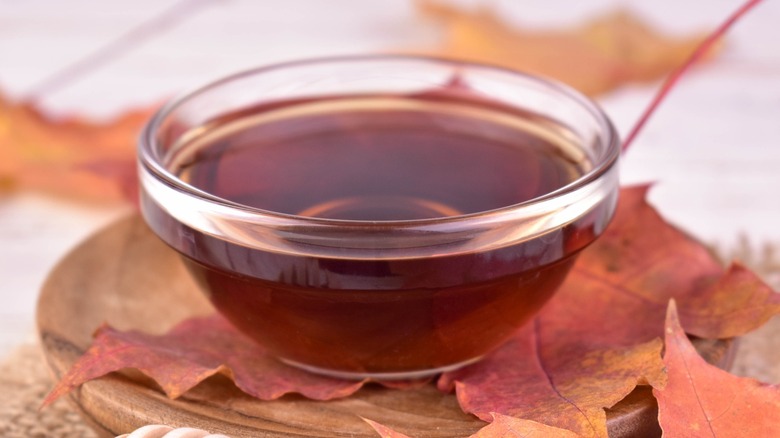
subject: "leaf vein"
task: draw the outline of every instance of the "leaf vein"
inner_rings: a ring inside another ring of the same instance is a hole
[[[597,429],[592,423],[588,415],[573,401],[562,394],[556,386],[550,373],[545,365],[541,355],[541,351],[542,347],[541,338],[539,327],[540,326],[539,319],[536,317],[533,321],[535,349],[535,356],[538,365],[546,379],[547,383],[557,396],[576,409],[585,419],[593,432],[597,434]]]
[[[711,421],[703,405],[697,389],[686,358],[682,353],[682,352],[685,347],[682,342],[679,338],[675,337],[675,341],[678,345],[678,351],[680,351],[681,356],[681,360],[685,368],[686,374],[695,397],[698,405],[706,421],[711,434],[714,437],[716,437]]]

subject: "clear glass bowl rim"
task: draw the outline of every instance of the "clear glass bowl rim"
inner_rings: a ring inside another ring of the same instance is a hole
[[[138,148],[139,165],[150,172],[157,180],[182,193],[236,212],[240,218],[252,215],[252,222],[289,227],[324,226],[347,227],[351,229],[402,228],[413,228],[427,229],[429,225],[462,224],[477,218],[501,222],[503,218],[510,221],[523,216],[523,210],[538,209],[542,203],[553,202],[560,197],[577,191],[596,181],[615,165],[620,155],[619,137],[611,121],[600,107],[593,101],[568,85],[554,79],[485,63],[432,56],[381,54],[377,55],[350,55],[319,57],[278,63],[252,68],[234,73],[185,92],[170,100],[154,114],[141,131]],[[224,199],[185,183],[166,169],[155,150],[157,143],[156,134],[167,117],[171,115],[180,107],[203,93],[237,80],[278,70],[325,64],[378,61],[396,60],[410,62],[441,64],[456,68],[460,67],[495,71],[517,77],[522,80],[534,83],[566,97],[586,110],[600,126],[600,131],[607,146],[604,155],[591,170],[569,184],[549,193],[523,202],[489,210],[454,216],[407,220],[386,220],[380,221],[336,219],[301,216],[257,208]]]

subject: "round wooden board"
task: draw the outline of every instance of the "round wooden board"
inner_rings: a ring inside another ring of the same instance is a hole
[[[85,419],[100,435],[109,437],[129,432],[146,424],[165,424],[176,427],[195,427],[236,437],[377,437],[376,433],[359,417],[369,418],[415,437],[466,437],[483,427],[484,423],[460,410],[454,395],[440,393],[433,385],[402,391],[369,386],[344,399],[322,402],[291,396],[268,402],[254,399],[242,393],[224,377],[211,378],[177,400],[170,400],[148,379],[138,373],[128,372],[115,374],[87,383],[68,396]],[[61,377],[90,345],[93,331],[104,321],[120,329],[139,329],[147,332],[162,333],[184,318],[212,313],[213,309],[190,278],[175,253],[157,239],[137,215],[116,223],[89,239],[70,253],[54,270],[43,287],[38,305],[37,322],[45,355],[55,378]],[[657,407],[648,387],[641,387],[608,412],[609,433],[614,437],[661,436],[656,421]],[[697,348],[711,363],[727,364],[733,351],[728,341],[698,341]]]

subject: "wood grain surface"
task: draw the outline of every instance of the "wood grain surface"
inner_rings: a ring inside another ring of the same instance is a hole
[[[171,401],[149,379],[137,372],[125,371],[87,383],[67,396],[87,422],[102,436],[110,437],[130,432],[146,424],[165,424],[175,427],[194,427],[234,437],[343,437],[374,437],[378,435],[359,417],[366,417],[414,437],[466,437],[486,424],[462,412],[453,394],[442,394],[433,385],[411,390],[391,390],[369,385],[351,397],[325,402],[312,401],[299,396],[287,396],[275,401],[260,401],[243,394],[225,377],[211,378],[180,398]],[[41,292],[37,313],[38,328],[49,367],[58,379],[90,345],[93,331],[104,321],[120,329],[136,329],[154,333],[162,333],[181,320],[192,316],[212,313],[213,309],[189,277],[176,254],[157,239],[138,216],[130,216],[106,228],[73,250],[50,275]],[[661,436],[656,422],[657,408],[649,388],[641,387],[608,412],[609,433],[614,437]],[[710,362],[725,365],[731,361],[732,342],[697,340],[699,350]]]

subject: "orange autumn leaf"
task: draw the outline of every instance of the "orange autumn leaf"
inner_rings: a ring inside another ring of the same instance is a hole
[[[434,55],[479,61],[555,78],[572,86],[589,95],[603,93],[630,81],[652,81],[663,77],[683,63],[703,38],[705,34],[679,39],[668,38],[656,32],[633,15],[619,11],[598,18],[577,28],[552,31],[528,31],[512,25],[503,19],[494,11],[484,6],[473,11],[464,10],[437,0],[418,0],[420,13],[443,24],[444,40],[439,48],[432,51]]]
[[[659,421],[665,437],[765,437],[776,436],[780,430],[780,387],[761,383],[753,379],[734,376],[707,363],[698,354],[683,331],[674,301],[669,304],[666,325],[664,362],[668,375],[668,384],[662,389],[657,388],[652,391],[659,403]]]
[[[100,202],[136,199],[135,153],[136,141],[142,126],[152,113],[148,110],[130,112],[113,121],[106,123],[93,123],[78,119],[53,120],[30,104],[11,102],[0,95],[0,193],[20,189],[29,189],[76,199]]]

